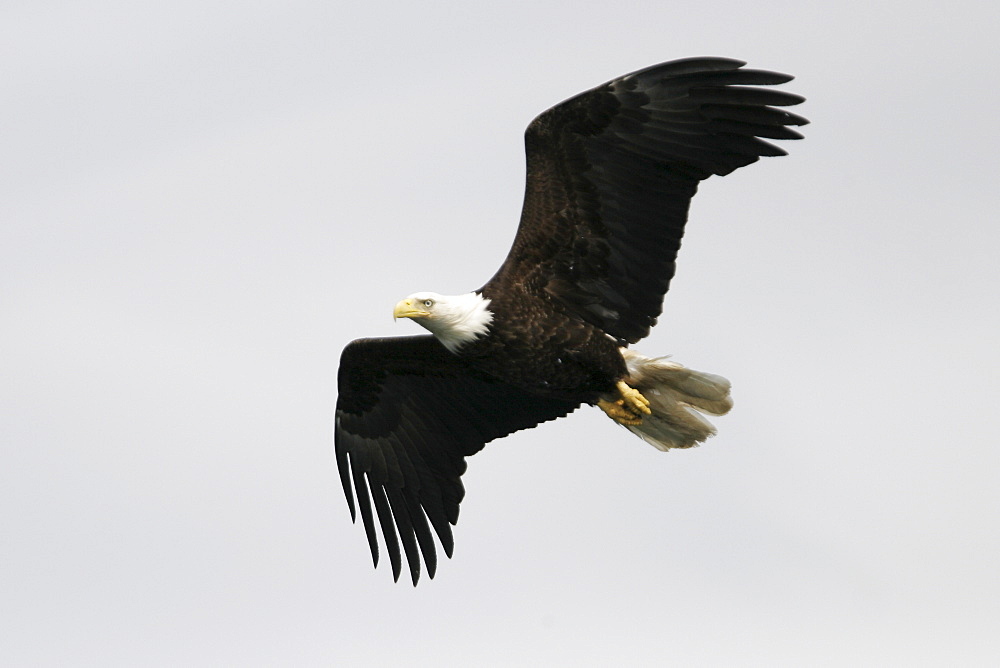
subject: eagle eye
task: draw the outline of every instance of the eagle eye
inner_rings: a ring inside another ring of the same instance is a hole
[[[423,300],[423,304],[426,308],[430,308],[433,304],[433,300],[429,299]]]

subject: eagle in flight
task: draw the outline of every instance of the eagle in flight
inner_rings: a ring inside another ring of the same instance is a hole
[[[803,97],[763,86],[787,83],[791,75],[745,68],[742,61],[713,56],[669,61],[615,79],[549,109],[532,121],[525,132],[527,171],[522,216],[510,251],[497,273],[478,290],[453,296],[418,291],[395,304],[394,317],[411,319],[431,332],[427,335],[353,340],[344,350],[340,362],[334,432],[336,463],[353,520],[359,509],[375,566],[379,558],[377,522],[397,581],[404,554],[415,586],[423,563],[432,578],[437,564],[434,533],[450,558],[463,490],[464,461],[494,439],[567,415],[583,404],[596,405],[614,420],[660,450],[692,447],[715,432],[700,413],[722,415],[732,407],[727,379],[629,350],[654,327],[673,274],[691,200],[700,181],[786,152],[763,139],[801,139],[791,127],[809,121],[779,108],[802,103]]]

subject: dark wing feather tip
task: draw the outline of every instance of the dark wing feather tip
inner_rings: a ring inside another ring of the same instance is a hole
[[[346,451],[342,451],[339,446],[335,445],[336,457],[340,479],[349,508],[351,514],[352,522],[356,522],[356,513],[350,478],[350,465],[348,461],[348,455]],[[336,430],[339,431],[339,421]]]
[[[384,488],[380,485],[372,485],[369,479],[369,491],[371,492],[376,512],[389,557],[394,581],[398,581],[401,570],[401,562],[400,549],[392,516]]]

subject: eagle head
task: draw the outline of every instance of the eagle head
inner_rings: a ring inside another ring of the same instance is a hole
[[[419,292],[411,295],[397,303],[393,312],[394,318],[410,318],[434,334],[448,350],[454,353],[464,345],[486,334],[493,319],[493,313],[487,308],[490,300],[475,292],[458,295],[442,295],[431,292]]]

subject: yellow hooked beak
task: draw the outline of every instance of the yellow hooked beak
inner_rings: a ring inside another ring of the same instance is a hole
[[[401,318],[422,318],[429,317],[431,314],[427,311],[418,308],[413,299],[405,299],[397,303],[393,311],[393,315],[394,319]]]

